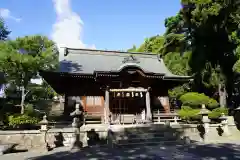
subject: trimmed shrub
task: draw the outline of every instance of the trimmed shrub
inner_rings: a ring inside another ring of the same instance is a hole
[[[197,114],[200,112],[200,109],[194,109],[188,106],[183,106],[182,105],[181,110],[178,111],[178,113],[181,119],[184,120],[188,121],[193,120],[198,120],[202,117],[201,116]]]
[[[209,97],[202,93],[201,94],[196,92],[189,92],[185,94],[180,97],[180,101],[182,102],[183,106],[190,106],[192,108],[198,108],[203,104],[205,104],[207,107],[211,108],[215,108],[219,106],[218,102],[216,100]]]
[[[214,119],[219,118],[223,112],[225,115],[228,115],[228,108],[224,108],[220,107],[222,108],[218,107],[220,108],[216,108],[212,110],[209,114],[209,118]]]

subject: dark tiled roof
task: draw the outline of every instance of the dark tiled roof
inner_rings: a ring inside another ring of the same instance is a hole
[[[166,77],[173,78],[188,78],[185,76],[178,76],[171,73],[165,65],[163,61],[160,56],[156,54],[142,53],[135,53],[116,51],[93,50],[87,49],[74,49],[66,48],[65,51],[63,60],[60,61],[60,72],[74,73],[74,74],[78,73],[85,74],[93,74],[98,71],[103,72],[119,72],[123,69],[127,67],[136,67],[140,69],[146,73],[158,74],[162,74]]]

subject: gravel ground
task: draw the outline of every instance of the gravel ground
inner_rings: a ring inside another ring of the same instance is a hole
[[[126,159],[133,160],[140,160],[138,159],[147,160],[222,160],[235,160],[240,159],[240,147],[239,143],[237,144],[208,144],[202,145],[198,144],[194,144],[186,146],[179,145],[173,146],[165,146],[161,145],[155,146],[142,146],[114,148],[100,147],[95,146],[95,147],[84,148],[80,151],[74,152],[69,150],[69,148],[63,147],[55,149],[46,153],[28,152],[7,154],[0,156],[0,160],[49,160],[47,159],[56,160],[116,160],[122,160]]]

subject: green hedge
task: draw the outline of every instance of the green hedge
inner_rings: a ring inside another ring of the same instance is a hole
[[[178,113],[179,115],[182,120],[190,121],[195,120],[201,120],[201,115],[199,115],[200,109],[195,109],[188,106],[183,106],[182,105],[181,110],[178,111]],[[226,108],[216,108],[211,111],[210,111],[209,115],[208,115],[210,119],[216,119],[220,117],[223,112],[226,115],[228,115],[228,109]]]
[[[213,119],[218,118],[220,117],[223,112],[225,115],[228,115],[228,108],[215,108],[217,109],[213,109],[209,114],[209,118]]]
[[[200,112],[200,109],[194,109],[188,106],[183,106],[182,105],[181,110],[178,111],[178,113],[181,119],[184,120],[188,121],[193,120],[197,120],[201,119],[201,116],[197,114]]]
[[[180,101],[181,101],[183,106],[190,106],[192,108],[197,108],[201,107],[202,104],[204,104],[209,108],[214,109],[212,108],[216,108],[220,105],[219,104],[216,100],[209,97],[202,93],[201,94],[196,92],[189,92],[185,94],[180,97]]]

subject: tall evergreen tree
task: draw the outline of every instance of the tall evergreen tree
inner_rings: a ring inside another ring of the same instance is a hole
[[[5,24],[4,20],[1,18],[0,19],[0,41],[7,40],[8,37],[11,32],[11,30],[10,32]]]

